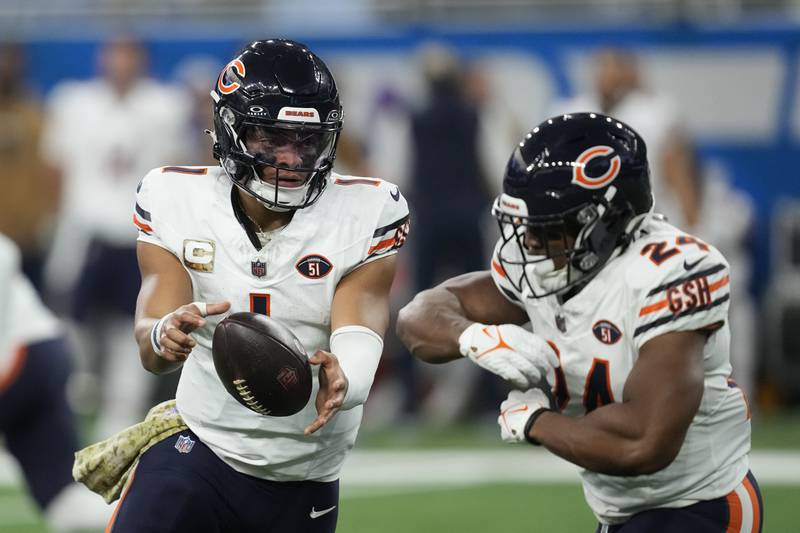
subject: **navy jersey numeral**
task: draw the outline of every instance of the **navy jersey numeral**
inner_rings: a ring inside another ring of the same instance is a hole
[[[587,414],[597,408],[614,402],[613,393],[611,389],[609,364],[607,360],[594,358],[592,365],[586,380],[583,402]]]
[[[270,316],[270,295],[267,293],[250,293],[250,311],[254,313]]]

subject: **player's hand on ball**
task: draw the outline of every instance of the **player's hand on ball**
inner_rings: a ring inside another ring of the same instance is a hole
[[[554,350],[543,338],[514,324],[490,325],[475,323],[464,330],[459,339],[459,346],[461,354],[469,358],[483,368],[498,375],[512,383],[516,388],[527,389],[535,386],[545,377],[552,385],[555,375],[553,369],[560,364]]]
[[[316,398],[315,403],[318,414],[316,418],[304,431],[305,435],[310,435],[322,427],[338,412],[342,405],[348,389],[348,380],[339,364],[338,359],[331,353],[319,349],[308,361],[314,365],[320,365],[319,374],[319,388]]]
[[[172,362],[182,362],[186,360],[191,351],[197,343],[189,334],[206,324],[205,316],[216,315],[227,312],[231,306],[230,302],[213,303],[193,302],[178,308],[161,319],[156,336],[161,349],[160,357]]]
[[[506,400],[501,403],[498,421],[501,431],[501,437],[504,442],[517,443],[526,441],[525,427],[528,421],[537,411],[550,409],[550,402],[548,397],[542,389],[534,388],[524,392],[517,390],[511,391]]]

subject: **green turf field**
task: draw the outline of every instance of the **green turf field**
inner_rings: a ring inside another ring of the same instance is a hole
[[[355,491],[344,490],[339,518],[338,533],[483,533],[500,531],[504,533],[528,533],[532,531],[577,533],[594,531],[595,522],[583,500],[581,488],[577,485],[565,484],[541,485],[498,484],[456,489],[433,489],[429,487],[397,491],[389,487]],[[762,487],[765,504],[765,533],[789,533],[797,531],[797,506],[800,501],[800,487]],[[6,488],[0,491],[0,533],[45,533],[46,529],[40,523],[28,500],[20,491]]]
[[[576,475],[574,484],[570,481],[534,484],[499,482],[488,484],[442,487],[433,482],[423,486],[408,486],[403,483],[392,486],[374,486],[343,481],[338,533],[450,533],[520,532],[589,533],[594,532],[595,522],[584,500]],[[442,427],[418,424],[381,430],[365,430],[359,438],[357,449],[409,453],[407,459],[416,464],[424,451],[457,451],[478,456],[482,453],[508,449],[498,440],[493,422],[467,425]],[[765,507],[765,533],[793,533],[800,530],[797,526],[798,507],[800,503],[800,477],[795,485],[761,483]],[[0,486],[0,533],[47,533],[35,509],[20,487]],[[800,461],[800,417],[796,414],[775,418],[761,418],[754,428],[754,448],[760,450],[774,449],[796,452],[786,460]]]

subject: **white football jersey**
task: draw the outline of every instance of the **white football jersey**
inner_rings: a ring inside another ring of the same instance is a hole
[[[54,338],[61,333],[59,323],[52,313],[45,307],[28,278],[20,271],[20,255],[15,243],[0,233],[0,382],[7,376],[16,361],[19,348],[34,343]]]
[[[263,248],[257,250],[240,223],[231,198],[238,191],[219,167],[163,167],[149,172],[139,186],[134,221],[139,228],[139,240],[164,247],[178,258],[192,279],[194,301],[213,302],[231,301],[231,312],[251,311],[268,315],[286,325],[297,336],[310,356],[318,349],[329,350],[331,306],[336,286],[343,277],[363,264],[394,253],[404,243],[408,228],[408,205],[396,186],[382,180],[329,175],[327,188],[313,205],[296,211],[290,223],[275,234]],[[214,328],[223,317],[210,315],[206,326],[193,332],[197,344],[183,367],[177,393],[177,406],[188,426],[221,458],[238,471],[261,478],[280,481],[297,480],[336,480],[345,456],[354,445],[363,410],[361,406],[338,413],[327,425],[313,435],[305,436],[302,430],[315,419],[318,367],[311,365],[315,379],[310,402],[298,414],[287,417],[261,416],[242,406],[225,390],[215,371],[211,349]]]
[[[501,268],[495,251],[491,270],[495,282],[507,298],[527,311],[534,332],[555,343],[561,363],[553,393],[560,409],[567,415],[580,416],[596,408],[622,399],[623,387],[643,345],[650,339],[672,331],[698,330],[722,325],[709,336],[704,349],[705,380],[702,400],[677,457],[668,467],[654,474],[629,477],[604,475],[586,470],[581,472],[586,500],[602,523],[617,523],[642,510],[655,507],[680,507],[726,495],[740,483],[748,471],[750,443],[750,411],[742,392],[730,379],[728,309],[730,297],[729,265],[716,249],[657,218],[651,218],[643,227],[639,236],[624,253],[613,259],[577,294],[561,306],[555,296],[540,299],[524,298],[508,280],[520,276],[519,267]]]
[[[105,80],[93,79],[86,81],[68,81],[58,85],[50,97],[47,127],[43,133],[42,145],[46,156],[64,171],[64,196],[61,215],[69,220],[63,222],[71,232],[82,231],[101,238],[105,242],[124,247],[130,246],[136,230],[130,226],[130,192],[149,169],[172,161],[184,162],[189,153],[190,107],[187,98],[174,88],[150,79],[140,79],[122,96]],[[64,232],[64,238],[75,239]]]

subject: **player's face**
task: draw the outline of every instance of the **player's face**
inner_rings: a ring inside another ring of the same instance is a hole
[[[527,253],[534,256],[543,256],[552,259],[556,270],[563,268],[567,264],[568,258],[565,251],[572,249],[575,239],[564,230],[562,225],[553,225],[552,227],[542,226],[527,226],[523,239],[523,244]]]
[[[270,129],[259,127],[250,127],[245,133],[245,144],[249,153],[258,157],[266,163],[258,166],[259,177],[267,183],[285,188],[295,188],[302,187],[310,177],[310,172],[291,169],[300,169],[313,168],[324,146],[328,139],[325,133],[311,132],[304,132],[300,130],[287,130]]]

